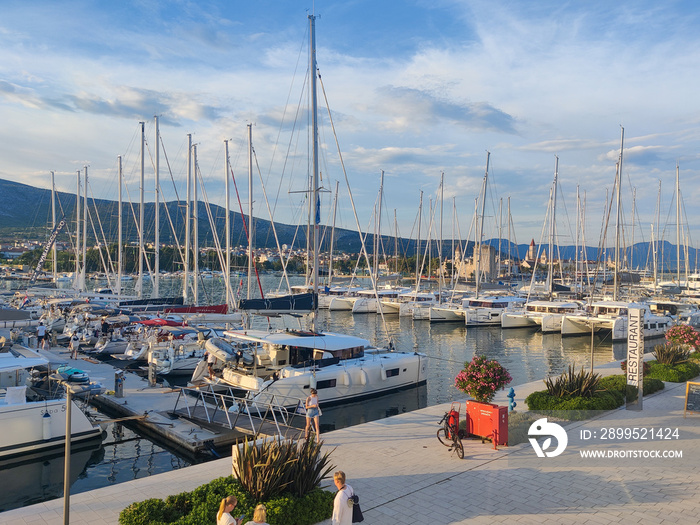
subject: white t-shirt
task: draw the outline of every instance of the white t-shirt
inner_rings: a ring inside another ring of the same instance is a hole
[[[230,513],[224,512],[221,516],[217,521],[217,525],[237,525],[237,524],[236,520],[232,517]]]

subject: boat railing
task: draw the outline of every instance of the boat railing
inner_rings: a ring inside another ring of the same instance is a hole
[[[224,392],[215,391],[210,385],[209,389],[181,387],[173,412],[177,414],[181,412],[191,419],[204,419],[208,424],[222,426],[231,430],[242,430],[256,437],[260,434],[264,425],[273,425],[276,435],[285,436],[292,427],[293,421],[303,403],[300,399],[293,399],[293,404],[289,404],[291,399],[269,394],[265,395],[263,399],[235,396],[232,389],[228,388]],[[268,430],[263,434],[271,434]]]

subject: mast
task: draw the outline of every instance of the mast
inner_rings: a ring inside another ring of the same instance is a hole
[[[160,192],[159,187],[159,152],[160,148],[159,125],[159,121],[158,116],[155,116],[155,199],[154,220],[155,224],[154,245],[154,277],[152,295],[154,297],[159,297],[160,256],[160,236],[159,232],[160,228],[159,213]]]
[[[145,122],[140,122],[141,130],[141,147],[140,170],[140,195],[139,218],[139,263],[138,268],[137,295],[140,299],[143,295],[143,260],[145,255],[144,234],[144,206],[145,156],[145,129],[144,131]]]
[[[193,147],[193,205],[192,209],[193,231],[193,254],[194,258],[193,271],[193,280],[194,282],[193,297],[195,305],[199,304],[199,253],[198,230],[198,181],[197,146],[196,143]]]
[[[676,232],[676,250],[677,282],[680,287],[681,268],[680,270],[680,252],[681,248],[680,235],[681,224],[680,217],[680,196],[679,173],[679,165],[677,161],[676,170],[676,185],[675,189],[676,197],[676,225],[677,223]]]
[[[121,291],[123,268],[123,229],[122,206],[122,187],[123,183],[122,160],[121,154],[118,157],[118,177],[119,181],[118,194],[118,258],[117,293],[119,298],[121,295]]]
[[[485,204],[488,179],[488,172],[490,157],[490,152],[487,150],[487,159],[485,173],[482,186],[481,219],[481,220],[477,217],[478,224],[477,231],[477,236],[475,248],[477,252],[475,256],[475,282],[476,288],[475,292],[477,299],[479,296],[479,292],[481,256],[481,242],[483,234],[483,228],[485,209]]]
[[[315,15],[309,15],[310,29],[310,72],[311,86],[310,84],[312,107],[312,129],[313,151],[313,191],[311,195],[315,209],[313,235],[314,256],[313,289],[314,297],[317,298],[318,294],[318,260],[320,211],[319,190],[318,142],[317,94],[316,89],[317,80],[316,73],[317,69],[316,62],[315,25]],[[316,330],[316,315],[314,315],[312,328],[315,333]]]
[[[230,231],[230,195],[228,169],[229,163],[229,141],[224,139],[225,147],[225,165],[224,169],[225,185],[225,199],[226,209],[225,232],[226,238],[225,247],[226,251],[225,264],[225,275],[226,297],[227,306],[231,308],[233,299],[232,295],[231,282],[230,278],[231,274],[230,253],[231,250],[230,245],[231,232]]]
[[[554,268],[553,262],[554,258],[553,252],[554,248],[554,241],[556,233],[556,205],[557,193],[558,171],[558,156],[555,155],[555,168],[552,199],[552,210],[550,222],[550,236],[549,243],[548,266],[548,292],[549,300],[551,300],[553,292]]]
[[[253,236],[254,232],[253,227],[253,177],[252,136],[252,124],[248,124],[248,177],[249,187],[248,210],[248,259],[247,282],[247,299],[252,299],[252,294],[253,254]]]
[[[615,250],[615,262],[614,281],[613,300],[617,302],[618,298],[619,279],[618,276],[620,266],[619,265],[620,234],[621,222],[621,179],[623,156],[624,133],[624,129],[621,125],[621,141],[619,157],[616,173],[617,206],[616,227]]]
[[[80,245],[81,241],[80,239],[81,235],[80,218],[80,194],[81,196],[80,185],[81,171],[77,169],[77,175],[76,182],[77,180],[76,201],[76,234],[75,257],[74,282],[74,287],[79,290],[82,290],[80,279]]]
[[[378,285],[378,263],[380,247],[381,225],[381,216],[383,193],[384,174],[384,170],[381,170],[380,183],[379,197],[375,236],[374,239],[374,250],[373,267],[375,290]]]
[[[83,210],[83,228],[82,251],[82,259],[83,263],[81,267],[81,290],[86,291],[86,265],[87,261],[86,257],[87,245],[87,224],[88,202],[87,190],[88,186],[88,166],[84,166],[84,177]]]
[[[421,236],[420,238],[422,215],[423,196],[423,192],[421,189],[420,194],[418,217],[417,238],[416,249],[416,273],[415,271],[416,284],[418,287],[418,280],[420,268],[419,266],[420,262],[421,242]]]
[[[330,286],[332,280],[333,272],[332,267],[335,230],[336,223],[337,207],[339,188],[339,182],[337,179],[336,183],[336,187],[335,198],[333,208],[333,222],[331,231],[330,246],[329,250],[328,285]]]
[[[56,216],[55,193],[55,172],[51,170],[52,201],[51,199],[52,217],[52,229],[56,229]],[[53,275],[53,281],[56,282],[57,276],[57,252],[56,243],[54,242],[52,247],[53,263],[52,267]]]
[[[183,298],[185,304],[189,304],[189,268],[190,264],[191,236],[190,226],[191,206],[191,190],[192,168],[192,135],[188,133],[188,149],[187,172],[186,206],[185,229],[185,250],[184,273]]]
[[[439,248],[439,252],[438,259],[440,262],[440,268],[438,269],[439,275],[438,284],[439,282],[439,289],[440,293],[444,287],[444,275],[442,271],[443,242],[443,212],[444,190],[444,172],[441,172],[440,193],[440,227]]]

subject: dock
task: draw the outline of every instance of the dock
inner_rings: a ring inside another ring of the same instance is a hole
[[[563,424],[568,436],[567,450],[559,457],[539,458],[529,443],[497,448],[478,439],[464,440],[465,456],[461,461],[435,438],[437,423],[450,404],[439,405],[327,433],[321,436],[335,466],[346,472],[348,482],[358,494],[367,524],[395,525],[444,524],[569,524],[686,523],[697,522],[697,502],[700,498],[700,414],[684,416],[685,384],[666,383],[665,389],[644,398],[644,411],[614,410],[585,421]],[[230,457],[71,496],[71,524],[117,525],[119,512],[133,502],[190,491],[216,478],[232,474]],[[45,525],[62,523],[63,499],[58,499],[0,514],[0,525]],[[678,440],[601,439],[601,429],[678,429]],[[515,387],[520,408],[527,393],[543,388],[542,380]],[[656,451],[682,452],[682,458],[631,457],[632,452],[651,454]],[[582,458],[583,450],[620,456],[616,459]],[[618,367],[600,368],[604,374],[619,373]],[[499,392],[496,403],[508,403],[504,392]],[[596,439],[581,439],[589,430]],[[334,490],[329,479],[326,488]]]
[[[101,421],[103,425],[115,421],[123,421],[133,426],[136,431],[166,448],[192,458],[231,446],[239,441],[256,437],[265,437],[280,434],[288,437],[300,430],[284,422],[270,423],[266,418],[256,416],[254,411],[239,413],[229,413],[225,408],[238,401],[244,404],[244,400],[227,399],[223,408],[205,402],[212,394],[194,389],[164,386],[160,383],[152,387],[147,378],[134,372],[120,369],[91,357],[80,354],[77,360],[71,359],[69,351],[61,347],[54,347],[49,350],[37,350],[49,360],[53,369],[64,363],[87,372],[91,380],[102,384],[107,390],[105,394],[88,397],[88,404],[113,419]],[[122,397],[117,397],[115,376],[118,372],[123,376]],[[295,423],[303,425],[303,416],[298,416]]]

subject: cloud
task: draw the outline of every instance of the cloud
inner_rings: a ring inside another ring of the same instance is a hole
[[[459,103],[435,96],[429,92],[413,88],[388,85],[377,88],[377,103],[375,110],[392,118],[388,121],[383,122],[384,128],[396,131],[415,130],[419,127],[429,124],[433,126],[441,122],[453,125],[457,125],[471,131],[494,131],[511,134],[515,134],[515,118],[485,102],[471,103]]]

